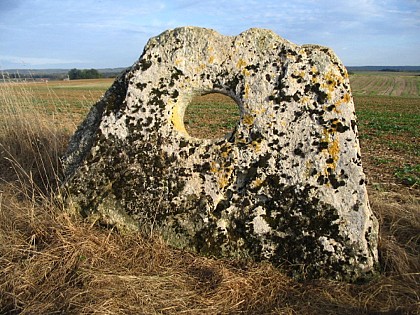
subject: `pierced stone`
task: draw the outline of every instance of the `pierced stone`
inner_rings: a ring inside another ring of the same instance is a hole
[[[149,40],[140,59],[129,69],[119,76],[103,98],[92,109],[73,137],[64,160],[64,183],[69,207],[88,217],[124,230],[160,233],[170,245],[208,255],[258,260],[265,259],[277,265],[286,265],[299,279],[324,277],[354,281],[372,275],[378,259],[377,248],[378,224],[369,206],[361,162],[354,108],[347,71],[330,48],[312,45],[297,46],[268,30],[251,29],[234,37],[224,36],[210,29],[184,27],[165,32]],[[230,136],[216,139],[199,139],[188,135],[184,125],[184,113],[192,97],[209,92],[223,93],[234,99],[240,109],[240,120]]]

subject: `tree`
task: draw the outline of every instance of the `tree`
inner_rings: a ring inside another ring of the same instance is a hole
[[[100,78],[103,76],[95,69],[84,69],[82,70],[74,68],[69,71],[68,74],[70,80],[81,79],[91,79]]]

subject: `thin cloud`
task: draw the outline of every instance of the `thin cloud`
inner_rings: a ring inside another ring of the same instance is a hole
[[[0,64],[5,63],[3,62],[12,63],[17,65],[32,66],[41,66],[45,65],[64,64],[83,63],[87,61],[85,61],[76,59],[70,60],[71,59],[49,58],[43,58],[23,56],[16,56],[0,55]]]
[[[358,64],[373,64],[384,58],[389,65],[399,63],[398,55],[404,55],[409,64],[420,64],[420,55],[411,53],[410,47],[420,47],[420,1],[412,0],[357,0],[347,1],[325,0],[321,1],[315,0],[274,1],[270,0],[156,0],[152,2],[101,0],[68,1],[38,0],[15,1],[7,0],[0,0],[0,13],[7,12],[0,17],[0,51],[7,56],[26,56],[38,59],[32,61],[38,64],[44,59],[52,60],[44,56],[58,56],[55,61],[68,61],[62,65],[95,57],[92,67],[106,66],[104,67],[124,66],[137,59],[148,39],[159,34],[165,30],[181,26],[191,25],[212,28],[226,35],[236,35],[252,27],[259,27],[271,29],[283,37],[298,44],[315,43],[331,47],[338,53],[345,63]],[[391,46],[397,42],[401,51],[397,55],[382,47]]]

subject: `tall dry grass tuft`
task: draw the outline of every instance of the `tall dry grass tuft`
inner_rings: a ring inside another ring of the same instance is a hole
[[[419,281],[420,260],[419,255],[420,210],[417,195],[370,190],[372,206],[380,221],[381,226],[380,237],[381,275],[366,284],[352,284],[324,280],[297,282],[278,269],[266,263],[245,263],[201,257],[168,247],[158,236],[120,235],[114,231],[100,228],[78,218],[70,217],[59,204],[53,202],[57,176],[60,172],[59,158],[66,144],[66,133],[51,113],[41,110],[32,103],[31,90],[24,85],[13,85],[0,85],[1,92],[0,137],[1,141],[0,186],[0,314],[267,314],[417,314],[420,306]]]
[[[70,129],[63,125],[64,117],[59,117],[51,104],[42,103],[35,97],[30,85],[26,83],[9,81],[3,77],[3,82],[0,83],[0,166],[2,171],[0,177],[1,182],[18,184],[26,196],[31,194],[44,195],[55,189],[57,184],[57,177],[60,171],[60,157],[64,152]]]

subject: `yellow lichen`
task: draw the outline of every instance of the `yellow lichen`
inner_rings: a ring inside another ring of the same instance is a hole
[[[219,188],[223,188],[227,186],[229,182],[228,179],[229,178],[228,174],[224,173],[219,176],[218,185],[219,183]]]
[[[312,78],[311,80],[313,84],[319,83],[317,82],[319,81],[317,75],[319,75],[319,73],[318,68],[314,65],[312,66],[310,71],[312,72]]]
[[[338,85],[342,83],[342,77],[337,75],[331,70],[325,75],[325,83],[323,84],[323,88],[327,89],[330,93],[334,92],[334,91]]]
[[[344,103],[349,103],[351,101],[351,97],[349,93],[347,93],[344,95],[343,102]]]
[[[221,157],[223,158],[227,158],[229,156],[229,152],[225,151],[223,152],[221,152]]]
[[[245,83],[245,89],[244,94],[245,92],[244,97],[247,98],[249,97],[249,94],[250,88],[248,83]]]
[[[254,117],[251,115],[248,114],[244,115],[244,116],[242,120],[244,125],[248,125],[249,126],[253,124],[254,122]]]
[[[174,127],[175,131],[176,130],[185,136],[188,136],[188,132],[186,130],[183,122],[183,118],[181,112],[181,108],[179,104],[180,103],[176,103],[173,108],[172,114],[170,118],[171,122]]]
[[[259,104],[255,104],[255,107],[251,112],[254,117],[260,116],[266,113],[268,109],[263,106],[265,105]]]
[[[324,176],[328,177],[331,173],[331,171],[335,172],[337,165],[337,161],[338,163],[340,149],[338,139],[335,139],[330,142],[327,150],[333,161],[330,163],[327,162],[326,166],[322,172]],[[331,183],[329,181],[326,186],[331,187]]]
[[[257,188],[261,187],[261,186],[264,182],[265,181],[261,178],[256,178],[252,183],[253,188]]]
[[[241,68],[246,66],[246,62],[241,58],[240,58],[237,63],[236,66],[237,68]]]
[[[349,93],[347,93],[343,96],[344,97],[335,103],[336,107],[340,106],[341,104],[345,104],[350,102],[351,101],[351,97]]]
[[[261,143],[256,141],[252,141],[251,143],[257,153],[258,152],[261,150]]]
[[[339,100],[334,104],[335,106],[334,111],[340,114],[341,112],[339,108],[342,104],[346,104],[350,102],[351,101],[351,97],[349,93],[346,93],[343,98]]]
[[[305,96],[301,98],[300,101],[301,104],[309,104],[311,100],[309,97]]]
[[[223,148],[223,150],[221,150],[221,157],[225,159],[228,158],[228,157],[232,151],[231,143],[226,143],[221,149]]]
[[[219,168],[216,162],[212,161],[210,163],[210,171],[213,173],[217,173],[219,169]]]
[[[329,132],[328,129],[324,129],[324,135],[322,139],[323,142],[328,142],[328,146],[327,151],[328,155],[332,158],[332,162],[331,163],[327,163],[327,168],[332,168],[330,169],[335,170],[339,159],[340,151],[340,147],[338,138],[335,136],[335,132]],[[327,169],[325,169],[323,173],[328,174]]]
[[[209,63],[213,63],[215,59],[216,58],[212,55],[213,56],[210,56],[208,61]]]
[[[217,163],[213,161],[210,164],[210,171],[216,175],[219,188],[223,188],[227,186],[229,183],[229,179],[233,171],[233,166],[223,168]]]
[[[328,148],[328,152],[332,158],[333,159],[333,163],[331,163],[331,167],[332,165],[334,170],[335,169],[338,161],[340,152],[340,148],[338,139],[335,138],[330,144]]]
[[[199,66],[195,68],[196,72],[199,72],[205,69],[207,67],[203,64],[201,62]]]

